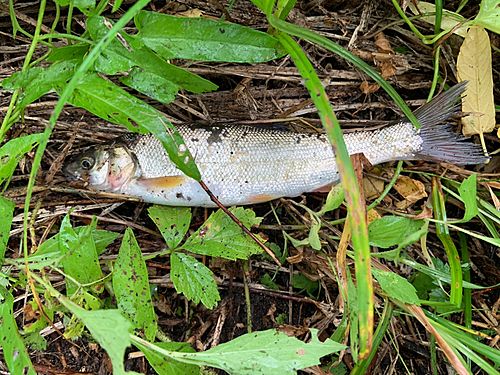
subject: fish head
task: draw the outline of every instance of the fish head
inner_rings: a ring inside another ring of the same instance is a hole
[[[118,146],[99,146],[92,148],[70,160],[64,167],[63,171],[68,179],[84,181],[87,185],[97,190],[113,192],[118,192],[122,191],[130,180],[137,177],[140,173],[136,157],[130,152],[126,146],[116,145]]]

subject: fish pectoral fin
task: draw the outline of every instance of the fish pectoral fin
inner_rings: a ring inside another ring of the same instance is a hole
[[[174,176],[169,176],[150,178],[141,178],[137,180],[138,183],[147,187],[151,189],[159,189],[172,188],[176,187],[180,185],[186,181],[186,176],[180,175]]]
[[[258,194],[250,197],[249,197],[248,201],[250,204],[254,204],[263,203],[277,198],[276,196],[268,194]]]

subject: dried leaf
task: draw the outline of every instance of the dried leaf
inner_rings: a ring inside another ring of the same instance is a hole
[[[382,32],[380,32],[375,35],[375,44],[377,48],[380,52],[383,52],[389,54],[393,54],[394,52],[391,46],[389,41]]]
[[[360,85],[360,90],[366,95],[373,93],[379,90],[380,86],[377,84],[375,83],[371,84],[367,82],[369,81],[363,81]]]
[[[407,208],[419,200],[428,196],[425,190],[425,187],[423,183],[417,180],[414,180],[406,176],[400,176],[394,186],[394,188],[405,200],[396,203],[396,208],[403,209]]]
[[[381,215],[374,209],[370,209],[367,213],[367,224],[369,224],[376,220],[380,219],[381,217]]]
[[[473,26],[470,29],[460,49],[457,61],[458,76],[460,81],[469,81],[464,96],[462,103],[462,111],[472,114],[462,119],[463,127],[463,134],[467,136],[491,132],[495,126],[495,110],[493,94],[492,59],[490,41],[487,33],[481,26]]]
[[[378,197],[383,192],[384,188],[384,181],[375,177],[365,176],[363,179],[363,187],[365,198],[366,199],[372,199]]]

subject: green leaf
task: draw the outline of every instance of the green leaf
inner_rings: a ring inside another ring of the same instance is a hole
[[[191,209],[186,207],[174,207],[154,205],[148,208],[148,214],[160,231],[166,243],[168,248],[173,249],[178,246],[188,231],[191,220]]]
[[[416,291],[415,287],[407,280],[399,275],[393,272],[388,271],[384,271],[373,268],[372,271],[373,275],[377,280],[379,284],[382,289],[390,298],[395,299],[404,303],[410,304],[419,305],[419,298]]]
[[[46,59],[48,62],[67,61],[72,60],[81,61],[88,52],[91,45],[89,40],[89,43],[80,43],[59,47],[53,47],[50,52]]]
[[[463,219],[459,222],[468,222],[480,212],[477,205],[477,174],[473,174],[462,182],[458,190],[461,198],[464,203],[465,207],[465,211]]]
[[[341,184],[337,184],[332,187],[327,196],[326,202],[317,214],[318,216],[322,216],[326,213],[336,209],[340,207],[340,206],[344,200],[344,192]]]
[[[197,75],[169,63],[157,55],[135,38],[121,31],[120,35],[127,47],[118,40],[113,40],[96,62],[96,70],[103,73],[112,75],[132,70],[129,74],[122,78],[122,82],[147,95],[164,103],[172,101],[175,95],[180,88],[196,93],[209,92],[217,89],[217,85]],[[87,22],[88,29],[93,39],[97,41],[105,37],[109,29],[104,25],[105,17],[90,17]],[[166,85],[162,90],[161,85]]]
[[[59,247],[64,257],[60,261],[65,273],[81,284],[95,283],[103,277],[92,233],[95,229],[96,225],[95,219],[91,225],[85,227],[81,232],[77,234],[72,227],[70,222],[69,215],[66,215],[62,221],[59,236]],[[77,291],[78,287],[75,283],[66,277],[66,292],[69,297]],[[102,292],[102,284],[94,284],[92,290],[96,292]]]
[[[228,217],[222,210],[218,210],[210,216],[202,226],[186,240],[182,247],[183,248],[194,253],[205,255],[220,257],[232,260],[241,259],[248,259],[251,255],[262,253],[262,249],[248,236],[243,232],[241,228]],[[252,210],[239,207],[228,209],[248,228],[259,223],[262,218],[257,218]]]
[[[500,34],[500,0],[481,0],[480,10],[477,16],[474,21],[474,23],[479,24],[485,27],[498,34]]]
[[[412,234],[421,230],[425,224],[424,220],[413,220],[408,218],[397,216],[392,216],[388,215],[374,221],[368,226],[370,245],[382,248],[386,248],[403,243],[409,244],[407,240],[409,236],[414,243],[420,236],[416,240]]]
[[[10,234],[10,230],[12,222],[15,205],[12,201],[0,195],[0,249],[0,265],[4,264],[3,263],[5,254]]]
[[[12,374],[36,374],[23,341],[19,334],[17,325],[13,313],[13,297],[9,291],[0,285],[0,346],[3,351],[3,359],[7,365],[7,367]]]
[[[110,82],[94,74],[89,74],[82,79],[69,100],[71,104],[83,108],[112,123],[123,125],[133,132],[145,133],[151,132],[159,139],[166,150],[172,162],[183,172],[188,176],[199,181],[201,176],[192,156],[178,131],[166,118],[162,113]]]
[[[300,274],[293,274],[292,277],[292,286],[297,289],[304,290],[311,296],[315,296],[314,295],[318,289],[319,285],[319,283],[320,282],[311,280],[302,274],[298,273]]]
[[[145,336],[150,341],[154,340],[157,330],[157,326],[156,317],[152,303],[148,275],[146,265],[139,246],[131,229],[127,228],[124,235],[117,259],[114,265],[112,278],[113,288],[120,311],[133,322],[135,328],[144,330]]]
[[[318,338],[316,329],[311,329],[311,340],[307,343],[273,329],[264,331],[246,334],[226,343],[221,344],[202,353],[185,354],[183,358],[198,358],[203,364],[222,369],[231,374],[245,375],[268,374],[293,375],[299,370],[319,364],[321,357],[337,352],[346,348],[346,347],[330,339],[321,342]]]
[[[73,74],[76,67],[76,61],[62,61],[53,64],[46,68],[35,67],[22,72],[15,73],[11,76],[2,81],[2,85],[6,90],[22,89],[22,93],[19,101],[17,105],[21,108],[25,107],[54,89],[63,87]]]
[[[223,21],[213,20],[205,18],[197,18],[179,17],[145,11],[141,11],[135,18],[136,25],[139,30],[138,39],[165,59],[177,58],[194,60],[255,63],[269,61],[283,55],[279,42],[273,37],[268,34],[243,26]]]
[[[199,366],[183,363],[169,358],[165,358],[158,353],[146,346],[136,343],[135,344],[145,355],[149,363],[159,375],[195,375],[200,374],[200,370]],[[193,353],[196,352],[189,344],[182,342],[160,342],[153,344],[156,346],[169,351]]]
[[[61,6],[67,6],[71,3],[81,11],[81,12],[86,14],[95,8],[95,0],[55,0],[55,2]]]
[[[33,134],[12,139],[11,139],[0,148],[0,186],[6,181],[10,180],[17,165],[25,153],[29,152],[42,138],[42,134]]]
[[[201,301],[206,308],[211,309],[215,307],[220,300],[220,296],[214,278],[212,271],[193,257],[184,253],[175,252],[170,256],[171,270],[170,276],[177,292],[182,293],[190,300],[197,304]]]

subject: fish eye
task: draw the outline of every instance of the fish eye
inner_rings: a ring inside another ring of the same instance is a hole
[[[80,163],[81,168],[85,170],[90,170],[94,165],[94,159],[90,157],[83,157]]]

